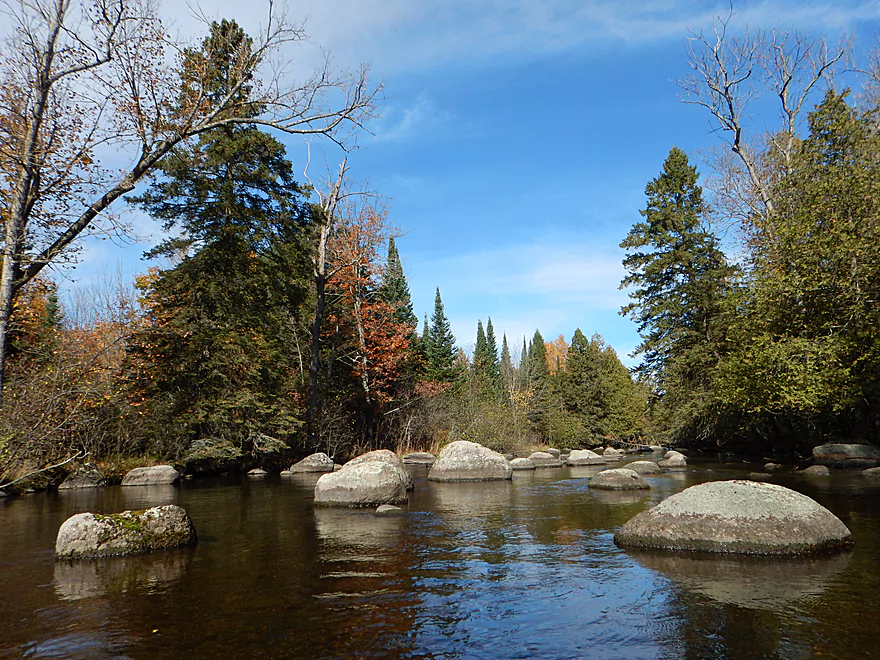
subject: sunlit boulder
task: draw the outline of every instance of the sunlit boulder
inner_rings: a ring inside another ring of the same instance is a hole
[[[158,466],[134,468],[125,475],[122,481],[122,486],[145,486],[154,485],[171,484],[175,482],[179,479],[180,475],[175,468],[169,465],[158,465]]]
[[[399,470],[404,481],[408,491],[414,489],[414,483],[411,475],[407,471],[403,460],[392,451],[385,449],[381,449],[368,452],[352,459],[343,465],[343,469],[347,467],[369,462],[377,461],[389,463]]]
[[[836,516],[809,497],[778,485],[740,480],[710,482],[690,487],[630,519],[615,535],[615,542],[622,547],[649,548],[680,551],[782,555],[800,554],[845,547],[851,544],[851,533]]]
[[[563,463],[560,459],[547,452],[538,451],[540,452],[532,452],[527,458],[532,462],[536,468],[553,467],[562,467]]]
[[[318,452],[307,457],[292,465],[289,470],[292,473],[309,473],[332,472],[334,468],[334,463],[332,459],[324,453]]]
[[[589,485],[591,489],[616,490],[632,490],[649,489],[650,487],[638,473],[630,469],[624,468],[617,468],[615,469],[603,470],[590,479]]]
[[[317,481],[314,491],[314,503],[320,506],[349,507],[353,508],[370,507],[374,508],[384,504],[399,504],[408,502],[405,477],[401,474],[401,469],[391,463],[382,461],[370,461],[352,465],[346,464],[341,470],[322,475]]]
[[[456,441],[449,444],[442,450],[428,476],[430,481],[449,482],[506,480],[512,479],[512,470],[508,461],[503,455],[479,444],[467,441]]]
[[[528,458],[515,458],[510,461],[510,466],[513,471],[535,470],[536,466],[534,462]]]
[[[598,454],[588,449],[581,450],[573,450],[566,459],[567,465],[574,466],[604,465],[606,462],[604,458]]]
[[[656,462],[643,460],[645,461],[636,461],[629,463],[625,466],[628,469],[632,470],[641,475],[661,474],[662,470]]]

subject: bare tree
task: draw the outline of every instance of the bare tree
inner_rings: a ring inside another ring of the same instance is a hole
[[[367,67],[342,75],[333,74],[328,63],[301,84],[287,81],[281,49],[306,38],[302,29],[271,8],[266,28],[243,47],[214,40],[193,48],[178,48],[168,40],[151,0],[4,0],[0,6],[4,20],[9,26],[0,75],[0,205],[3,235],[0,277],[0,393],[13,298],[20,289],[47,266],[68,255],[84,232],[118,230],[121,226],[108,213],[114,201],[132,190],[173,148],[206,131],[233,124],[260,125],[290,134],[323,135],[345,147],[373,112],[379,87],[369,85]],[[131,154],[130,168],[115,173],[98,165],[98,153]],[[231,59],[223,94],[216,93],[217,60]]]
[[[847,41],[832,51],[824,39],[802,33],[773,29],[766,32],[745,28],[741,34],[733,34],[733,10],[729,14],[718,18],[711,35],[690,30],[689,45],[689,63],[692,73],[679,82],[684,102],[700,106],[709,111],[716,129],[726,135],[726,143],[735,158],[719,157],[712,163],[719,175],[719,194],[726,211],[742,221],[764,218],[774,211],[773,184],[781,168],[783,172],[790,162],[797,143],[797,135],[805,108],[817,88],[830,84],[838,67],[843,64],[850,50]],[[755,99],[768,93],[774,97],[779,111],[780,124],[774,131],[748,136],[750,115]]]

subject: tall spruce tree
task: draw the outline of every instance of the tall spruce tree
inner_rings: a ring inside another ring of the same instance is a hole
[[[457,379],[459,372],[455,363],[456,354],[455,339],[446,316],[439,289],[437,287],[435,298],[435,304],[425,349],[426,361],[426,375],[428,380],[436,382],[451,382]]]
[[[548,364],[546,347],[541,334],[537,329],[530,343],[526,360],[528,379],[529,405],[528,417],[535,431],[542,437],[547,437],[547,414],[550,395],[550,376]]]
[[[643,357],[638,371],[657,385],[659,395],[667,399],[666,404],[672,408],[688,409],[671,425],[679,426],[692,416],[710,390],[712,377],[723,350],[722,304],[736,274],[736,269],[728,264],[715,236],[703,226],[706,209],[696,169],[680,149],[673,147],[664,163],[662,173],[646,185],[647,207],[640,212],[645,220],[635,224],[620,246],[628,251],[623,263],[628,273],[620,288],[632,288],[629,294],[632,301],[620,311],[636,321],[643,341],[635,351]]]
[[[502,345],[499,368],[503,386],[503,391],[506,395],[515,384],[515,370],[508,344],[506,333],[502,337]]]
[[[414,313],[409,287],[403,269],[396,246],[394,238],[389,238],[386,268],[382,285],[379,291],[379,298],[390,305],[395,311],[395,317],[398,322],[411,326],[415,330],[417,323],[417,318]]]
[[[253,127],[229,126],[203,133],[197,143],[180,148],[160,166],[160,177],[139,197],[131,199],[177,234],[154,249],[149,256],[172,255],[181,260],[172,268],[159,271],[146,293],[147,321],[130,342],[130,362],[134,394],[155,414],[158,427],[174,428],[174,449],[181,450],[193,439],[210,436],[241,441],[253,430],[289,437],[298,427],[299,410],[295,402],[296,371],[290,345],[299,307],[306,298],[308,273],[306,235],[308,216],[282,143]],[[234,22],[214,23],[203,48],[210,49],[218,42],[237,49],[249,49],[252,42]],[[222,65],[233,66],[233,58],[218,63],[213,93],[223,96],[228,75]],[[246,89],[240,101],[247,108]]]

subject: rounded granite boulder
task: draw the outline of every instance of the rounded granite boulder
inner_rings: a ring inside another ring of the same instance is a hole
[[[573,450],[568,456],[566,460],[567,464],[571,466],[582,466],[605,465],[606,462],[604,458],[598,454],[588,449],[581,450]]]
[[[662,474],[662,470],[658,464],[652,461],[643,460],[641,461],[635,461],[627,464],[625,468],[636,472],[641,475],[647,475]]]
[[[366,507],[374,508],[384,504],[399,504],[408,502],[405,478],[398,467],[386,461],[370,461],[344,466],[341,470],[322,475],[315,484],[314,501],[316,505],[324,506],[357,508]]]
[[[334,468],[334,463],[332,459],[323,452],[319,452],[306,457],[293,465],[288,469],[292,473],[312,473],[333,472]]]
[[[709,482],[690,487],[630,519],[615,535],[615,543],[624,548],[651,548],[674,551],[696,551],[724,553],[779,555],[797,555],[851,546],[851,532],[835,515],[807,496],[774,484],[738,480]]]
[[[81,466],[69,475],[58,487],[59,490],[66,490],[103,487],[106,483],[105,478],[95,466],[90,464],[86,464]]]
[[[368,452],[352,459],[343,465],[343,469],[352,466],[364,463],[373,462],[385,462],[391,464],[399,470],[404,481],[408,491],[414,489],[414,483],[412,477],[406,469],[404,461],[391,450],[383,449]]]
[[[515,458],[510,461],[510,466],[513,471],[535,470],[536,466],[534,462],[527,458]]]
[[[531,453],[527,458],[532,462],[536,468],[553,467],[562,467],[563,463],[559,458],[552,455],[551,453],[538,451]]]
[[[175,505],[166,505],[151,508],[144,511],[125,511],[121,513],[108,515],[88,513],[77,514],[69,518],[61,525],[56,540],[55,553],[59,558],[68,559],[144,554],[155,550],[196,544],[196,533],[191,520],[184,509]]]
[[[867,468],[880,466],[880,449],[871,445],[859,444],[825,444],[813,448],[813,463],[838,468]]]
[[[457,482],[510,480],[512,476],[512,470],[508,461],[503,455],[479,444],[467,441],[456,441],[447,445],[440,453],[436,462],[429,473],[428,480],[442,482]]]
[[[615,468],[601,471],[590,480],[589,485],[591,489],[614,490],[632,490],[649,489],[650,487],[648,483],[644,481],[638,473],[630,469],[624,468]]]
[[[665,459],[658,463],[659,467],[666,470],[681,470],[687,468],[687,462],[684,455],[676,452],[672,453],[668,452]]]
[[[828,467],[824,465],[812,465],[798,472],[801,474],[816,476],[830,476],[830,471]]]

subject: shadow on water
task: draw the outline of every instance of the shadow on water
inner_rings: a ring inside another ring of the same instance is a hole
[[[772,481],[805,493],[834,511],[854,531],[853,553],[793,562],[764,558],[697,557],[623,552],[613,544],[613,532],[630,517],[690,485],[712,479],[742,478],[757,466],[697,462],[685,472],[649,477],[650,491],[622,492],[589,490],[589,479],[603,467],[549,469],[515,474],[512,482],[439,484],[426,481],[427,469],[413,468],[416,487],[402,515],[384,517],[367,510],[315,509],[312,492],[319,475],[269,476],[264,479],[224,478],[186,482],[175,486],[43,493],[0,504],[0,583],[8,597],[0,599],[0,658],[251,658],[441,657],[446,658],[865,658],[880,645],[874,602],[880,583],[876,569],[880,553],[880,488],[856,476],[837,473],[822,481],[784,473],[771,476]],[[104,513],[169,503],[186,507],[201,539],[195,548],[146,556],[56,563],[53,552],[56,531],[66,517],[84,510]]]

